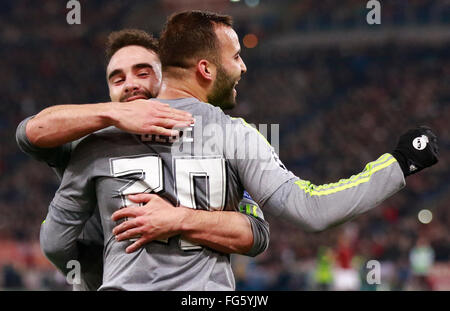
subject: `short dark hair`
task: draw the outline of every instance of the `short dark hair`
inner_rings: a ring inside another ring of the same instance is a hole
[[[151,34],[139,29],[123,29],[123,30],[112,32],[108,37],[105,51],[106,55],[106,62],[108,63],[114,54],[120,49],[127,46],[134,45],[141,46],[158,54],[158,40],[154,38]]]
[[[233,22],[231,16],[218,14],[212,12],[191,10],[173,14],[168,19],[161,33],[159,43],[159,54],[163,71],[169,67],[175,67],[188,68],[194,65],[199,59],[204,58],[209,60],[216,64],[218,60],[218,51],[220,47],[214,28],[217,24],[232,27]]]

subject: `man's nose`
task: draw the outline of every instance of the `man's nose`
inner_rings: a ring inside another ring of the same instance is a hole
[[[129,81],[125,84],[124,89],[124,91],[125,93],[132,92],[139,89],[140,87],[140,85],[136,83],[133,82],[135,81]]]
[[[247,70],[247,68],[244,62],[244,61],[241,60],[241,75],[245,73]]]

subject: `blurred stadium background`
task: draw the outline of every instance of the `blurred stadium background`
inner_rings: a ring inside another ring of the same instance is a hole
[[[271,226],[271,242],[268,250],[256,258],[232,256],[238,290],[450,290],[450,147],[450,1],[402,0],[381,2],[381,25],[367,25],[365,0],[320,1],[306,0],[240,0],[183,1],[175,0],[141,1],[98,0],[81,1],[81,25],[68,25],[66,21],[66,1],[3,0],[0,9],[0,60],[1,64],[0,89],[2,100],[0,107],[0,290],[70,290],[64,279],[41,254],[38,239],[39,228],[58,183],[56,176],[45,164],[32,161],[17,148],[14,137],[16,127],[21,120],[51,105],[91,103],[109,100],[105,80],[103,50],[106,36],[112,31],[128,27],[141,28],[158,35],[167,15],[182,9],[206,9],[229,14],[234,17],[248,71],[238,88],[238,107],[229,114],[243,117],[252,124],[280,124],[280,158],[298,176],[316,184],[333,182],[361,171],[365,164],[393,148],[400,133],[415,125],[426,124],[434,129],[440,140],[440,162],[433,168],[408,178],[406,188],[370,212],[348,223],[321,233],[306,233],[266,214]],[[368,285],[366,264],[370,259],[381,262],[381,285]]]

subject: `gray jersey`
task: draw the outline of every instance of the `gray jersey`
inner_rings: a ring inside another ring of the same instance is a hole
[[[192,131],[185,130],[181,139],[162,137],[130,135],[111,127],[88,136],[75,149],[61,185],[51,204],[47,220],[58,228],[58,239],[53,231],[45,232],[47,226],[43,226],[41,243],[53,251],[53,262],[64,271],[66,262],[76,257],[76,249],[73,242],[83,224],[90,216],[96,202],[99,206],[105,241],[105,269],[102,289],[149,290],[223,290],[234,289],[234,280],[228,256],[208,249],[199,247],[177,238],[151,243],[144,248],[132,254],[126,254],[125,249],[131,242],[117,242],[110,232],[115,225],[111,220],[111,214],[122,206],[127,205],[126,195],[134,193],[151,192],[157,193],[173,203],[195,208],[211,208],[215,210],[235,210],[245,187],[256,202],[276,215],[293,221],[306,229],[320,230],[368,210],[404,186],[403,174],[394,158],[387,154],[371,164],[360,174],[334,184],[316,186],[295,176],[282,165],[273,149],[257,131],[246,124],[243,120],[230,118],[219,109],[193,99],[166,100],[173,107],[191,112],[197,119]]]
[[[18,126],[16,132],[16,140],[19,147],[22,151],[37,160],[45,162],[54,170],[59,179],[61,179],[68,164],[72,150],[82,139],[59,146],[51,148],[41,148],[33,145],[28,139],[26,132],[26,127],[27,123],[33,116],[23,120]],[[245,193],[243,198],[239,205],[241,213],[246,214],[251,225],[254,241],[253,245],[249,252],[243,255],[251,256],[255,256],[263,252],[268,246],[270,237],[269,228],[269,224],[265,221],[263,213],[257,203],[252,200],[248,193]],[[101,253],[97,246],[103,246],[104,239],[98,209],[95,209],[94,213],[85,225],[80,235],[79,240],[81,246],[84,250],[83,253],[88,261],[93,263],[94,268],[102,265],[102,258],[94,259],[97,254]],[[97,280],[101,280],[102,269],[100,269],[97,277],[91,277],[91,281],[86,282],[86,286],[82,286],[89,290],[96,289],[101,285]],[[243,206],[252,206],[252,212],[247,214]],[[89,269],[93,274],[95,269]],[[89,265],[84,264],[85,267]]]
[[[120,208],[131,203],[126,198],[128,194],[147,192],[157,193],[175,205],[180,205],[200,209],[239,211],[238,204],[243,195],[244,189],[233,183],[223,152],[219,149],[206,151],[199,154],[192,148],[181,146],[174,148],[174,144],[160,137],[133,135],[111,127],[87,136],[73,150],[71,160],[64,174],[61,185],[52,202],[41,236],[48,239],[57,235],[51,230],[60,225],[67,225],[68,229],[58,235],[58,242],[65,241],[71,245],[81,226],[90,216],[96,205],[98,205],[104,234],[104,269],[102,289],[147,290],[233,290],[235,285],[229,256],[210,249],[194,245],[177,237],[168,240],[149,243],[143,249],[131,254],[126,254],[125,249],[131,242],[116,242],[112,230],[117,224],[111,221],[111,215]],[[217,110],[211,106],[191,99],[176,101],[173,107],[189,111],[196,115],[214,114]],[[56,256],[53,260],[64,272],[67,260],[59,261],[63,258]],[[68,260],[76,258],[76,250],[67,248]],[[189,141],[188,132],[181,139]],[[192,141],[196,141],[195,130],[192,134]]]
[[[102,252],[103,246],[100,250],[98,245],[103,245],[103,233],[100,224],[98,209],[94,209],[94,215],[91,216],[85,225],[77,241],[77,260],[81,261],[82,271],[81,285],[74,286],[74,288],[84,290],[91,290],[96,289],[101,285],[102,267]],[[54,169],[58,176],[62,176],[70,158],[72,149],[78,144],[80,140],[54,148],[39,148],[31,144],[27,138],[25,131],[26,124],[30,118],[27,118],[19,124],[16,134],[17,142],[21,150],[38,160],[47,162]],[[239,209],[242,213],[246,214],[251,226],[253,234],[253,245],[249,252],[243,255],[255,256],[261,253],[267,248],[269,241],[269,226],[264,217],[259,207],[247,194],[239,204]],[[52,219],[46,219],[46,228],[52,228]],[[53,230],[53,233],[57,234],[58,230]],[[188,247],[187,242],[184,248]],[[193,246],[189,246],[191,248],[196,248]],[[208,208],[204,206],[201,208]]]

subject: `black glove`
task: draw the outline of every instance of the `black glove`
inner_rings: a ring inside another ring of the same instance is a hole
[[[418,172],[425,168],[433,165],[438,162],[438,151],[437,138],[430,128],[425,126],[421,126],[410,130],[400,136],[397,146],[391,154],[394,156],[400,165],[405,177]]]

